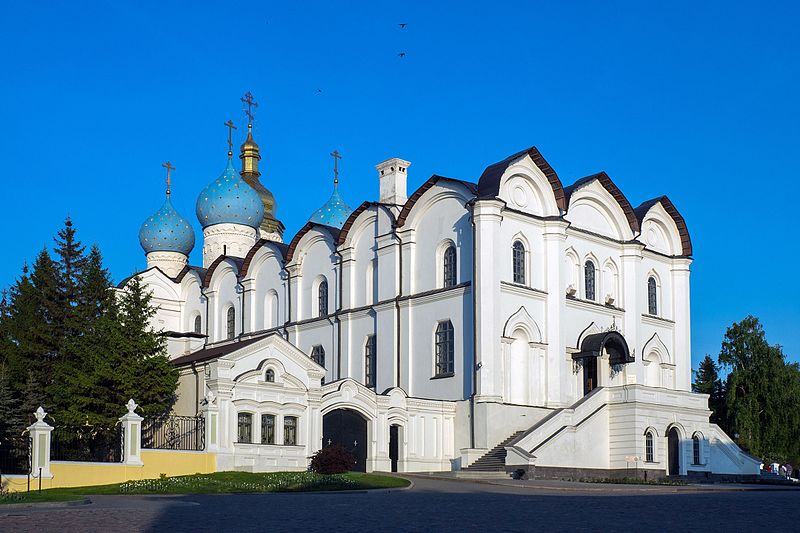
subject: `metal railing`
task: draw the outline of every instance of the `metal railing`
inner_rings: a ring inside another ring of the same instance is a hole
[[[142,427],[142,448],[157,449],[195,451],[201,451],[205,449],[205,417],[201,416],[192,417],[188,416],[177,416],[173,415],[154,419]]]
[[[31,473],[31,439],[27,436],[10,437],[0,438],[0,474],[7,475],[23,475]]]
[[[55,427],[51,434],[51,460],[62,461],[103,462],[113,463],[122,462],[123,434],[121,426],[108,428],[88,426],[80,426],[76,427]]]

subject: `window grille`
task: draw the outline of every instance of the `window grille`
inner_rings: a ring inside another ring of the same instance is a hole
[[[454,329],[450,320],[439,323],[436,330],[435,339],[436,371],[436,376],[452,375],[454,372]]]
[[[700,442],[700,438],[695,434],[692,438],[693,452],[693,465],[701,465]]]
[[[645,461],[650,463],[654,462],[654,441],[652,433],[648,431],[645,436]]]
[[[525,248],[523,243],[519,240],[514,242],[512,255],[513,263],[513,282],[519,284],[526,284],[525,259]]]
[[[319,316],[328,316],[328,284],[326,280],[320,282],[318,289],[318,310]]]
[[[376,385],[376,339],[375,335],[368,335],[364,353],[365,359],[365,385],[370,388],[374,388]]]
[[[656,316],[658,311],[657,298],[657,286],[656,281],[654,277],[650,277],[648,280],[648,314]]]
[[[447,288],[455,286],[457,283],[457,259],[455,246],[449,245],[445,251],[443,257],[443,286]]]
[[[584,270],[585,284],[585,299],[593,301],[596,299],[596,272],[594,263],[589,259],[585,264]]]
[[[269,414],[262,414],[261,419],[261,444],[275,444],[275,415]]]
[[[316,363],[324,368],[325,366],[325,353],[324,349],[322,345],[315,345],[312,349],[311,359]]]
[[[252,413],[238,413],[238,425],[237,442],[242,443],[252,443]]]
[[[227,339],[232,340],[235,335],[235,311],[234,307],[230,307],[227,311]]]
[[[297,445],[297,417],[289,416],[284,417],[284,445]]]
[[[194,333],[200,334],[202,329],[201,315],[197,315],[194,320]]]

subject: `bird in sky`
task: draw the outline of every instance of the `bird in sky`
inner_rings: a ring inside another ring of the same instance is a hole
[[[406,54],[405,52],[402,52],[398,53],[398,55],[400,58],[405,58]]]
[[[402,29],[403,29],[408,25],[405,23],[399,23],[398,26]]]
[[[318,88],[317,91],[318,93],[322,93],[323,92],[322,90]]]

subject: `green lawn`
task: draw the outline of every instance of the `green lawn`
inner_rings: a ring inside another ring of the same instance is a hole
[[[401,478],[383,475],[352,472],[333,475],[323,475],[307,472],[250,473],[244,472],[220,472],[209,474],[201,474],[132,481],[111,485],[48,489],[40,492],[32,491],[28,493],[0,493],[0,504],[64,501],[79,500],[86,496],[94,495],[145,494],[193,494],[291,492],[357,490],[406,487],[410,482]]]

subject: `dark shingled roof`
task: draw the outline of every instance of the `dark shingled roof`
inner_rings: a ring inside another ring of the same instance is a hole
[[[630,353],[628,345],[624,337],[618,331],[608,331],[589,335],[582,340],[580,352],[574,353],[572,359],[580,359],[601,356],[604,348],[609,354],[609,362],[612,364],[619,364],[632,363],[635,359]]]
[[[625,214],[629,226],[633,233],[639,232],[640,228],[639,220],[636,215],[630,203],[622,192],[605,172],[601,172],[580,179],[565,189],[564,190],[566,200],[568,207],[571,195],[578,189],[594,180],[598,180],[603,187],[611,194]]]
[[[240,273],[244,261],[243,259],[225,255],[221,255],[211,263],[205,273],[202,283],[202,288],[208,288],[212,279],[214,272],[217,268],[224,260],[228,259],[234,262],[237,267],[237,277],[239,271]]]
[[[681,239],[682,251],[682,255],[687,257],[691,256],[693,252],[692,245],[688,229],[684,219],[667,196],[662,196],[646,201],[639,205],[634,211],[640,226],[644,219],[647,213],[655,204],[660,203],[667,213],[671,216],[677,227]]]
[[[281,255],[281,259],[285,259],[288,248],[288,245],[266,239],[260,239],[255,244],[248,252],[242,263],[239,275],[243,278],[248,274],[251,263],[257,251],[266,245],[272,245],[276,247]]]
[[[171,361],[174,366],[181,366],[196,363],[203,362],[222,357],[266,338],[271,335],[276,335],[276,333],[270,333],[243,340],[235,341],[221,345],[201,349],[189,354],[176,358]]]
[[[509,166],[514,162],[526,155],[530,156],[533,162],[542,172],[547,178],[551,186],[558,208],[563,211],[566,211],[566,203],[562,183],[554,170],[544,158],[535,146],[529,148],[516,153],[499,162],[493,164],[487,167],[482,174],[478,182],[478,187],[477,196],[480,198],[494,198],[499,195],[500,179]]]
[[[338,246],[342,244],[345,241],[348,234],[358,216],[367,209],[373,206],[379,205],[377,202],[365,201],[355,210],[351,213],[343,225],[340,231],[336,244]]]
[[[405,203],[395,223],[396,227],[402,227],[414,206],[424,193],[430,189],[441,180],[446,180],[465,185],[472,195],[477,194],[478,189],[478,185],[467,181],[437,175],[433,175],[428,180],[419,187]]]
[[[308,222],[294,237],[289,245],[285,256],[285,260],[287,263],[291,261],[301,238],[313,228],[318,228],[328,232],[332,239],[335,247],[340,231],[338,228],[333,227],[312,222]]]

